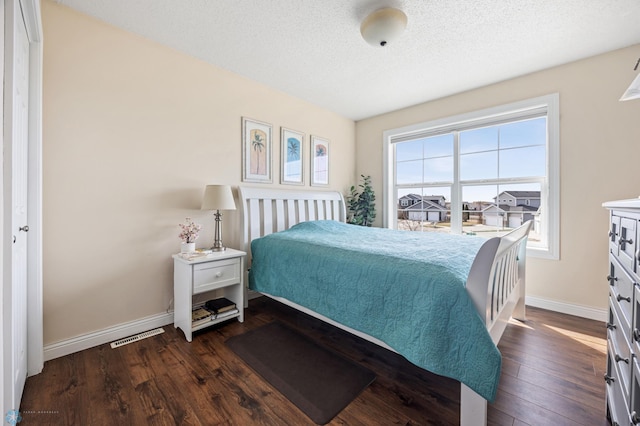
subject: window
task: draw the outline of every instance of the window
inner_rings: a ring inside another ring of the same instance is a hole
[[[387,131],[384,133],[385,161],[385,184],[383,194],[383,220],[386,227],[423,232],[447,232],[476,235],[488,238],[506,233],[528,220],[532,220],[534,225],[529,237],[528,255],[557,259],[559,243],[559,184],[558,180],[559,132],[558,95],[554,94],[472,113]],[[412,204],[399,202],[409,198],[414,200]]]

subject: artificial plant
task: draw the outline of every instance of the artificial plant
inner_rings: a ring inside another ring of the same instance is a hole
[[[375,194],[371,186],[371,177],[362,175],[361,176],[363,183],[358,185],[359,191],[355,186],[351,186],[350,190],[351,194],[347,197],[348,211],[348,216],[347,223],[370,227],[372,224],[376,216],[375,205]]]

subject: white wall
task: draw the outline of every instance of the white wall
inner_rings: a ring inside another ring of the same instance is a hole
[[[196,244],[200,247],[213,245],[213,216],[198,209],[205,184],[222,183],[241,185],[241,116],[245,116],[273,124],[273,186],[278,186],[280,157],[279,133],[282,126],[306,133],[307,151],[305,161],[309,162],[308,135],[313,134],[330,139],[332,152],[330,188],[346,192],[355,179],[355,123],[326,110],[93,19],[47,0],[42,3],[44,35],[43,153],[44,189],[44,334],[45,345],[166,311],[173,294],[173,267],[171,254],[179,251],[178,225],[188,215],[206,227]],[[239,242],[237,229],[229,229],[236,222],[229,212],[222,223],[226,244],[232,247]],[[309,167],[306,167],[306,189],[309,189]]]
[[[634,46],[453,96],[360,121],[356,125],[357,174],[371,175],[376,192],[382,195],[382,131],[558,92],[560,95],[560,198],[560,261],[530,259],[527,272],[528,296],[560,305],[567,304],[604,311],[607,305],[607,212],[600,206],[604,201],[640,196],[640,181],[637,172],[640,155],[640,101],[617,102],[619,98],[635,76],[633,67],[640,53],[640,45]]]

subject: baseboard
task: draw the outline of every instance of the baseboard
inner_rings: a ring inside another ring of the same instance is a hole
[[[540,308],[576,316],[589,319],[605,322],[607,321],[608,313],[607,309],[602,309],[579,305],[560,302],[526,295],[525,300],[526,305]]]
[[[83,335],[78,336],[44,346],[44,361],[50,360],[77,352],[117,340],[136,334],[156,328],[165,326],[173,323],[174,319],[173,312],[169,312],[150,316],[137,320],[121,324]]]
[[[173,312],[169,312],[146,317],[141,319],[121,324],[91,333],[85,334],[44,346],[44,361],[46,361],[67,355],[117,340],[155,328],[165,326],[173,323]],[[531,296],[526,296],[526,305],[599,321],[606,322],[608,314],[607,310],[555,301]],[[254,292],[250,296],[256,297],[262,294]]]

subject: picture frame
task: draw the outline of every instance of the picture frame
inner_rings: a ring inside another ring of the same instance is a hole
[[[245,117],[242,117],[242,180],[245,182],[268,183],[272,183],[272,125],[268,123],[263,122]]]
[[[300,185],[304,185],[304,150],[304,133],[283,127],[281,127],[281,184]]]
[[[329,186],[330,141],[327,139],[312,135],[311,138],[311,186]]]

